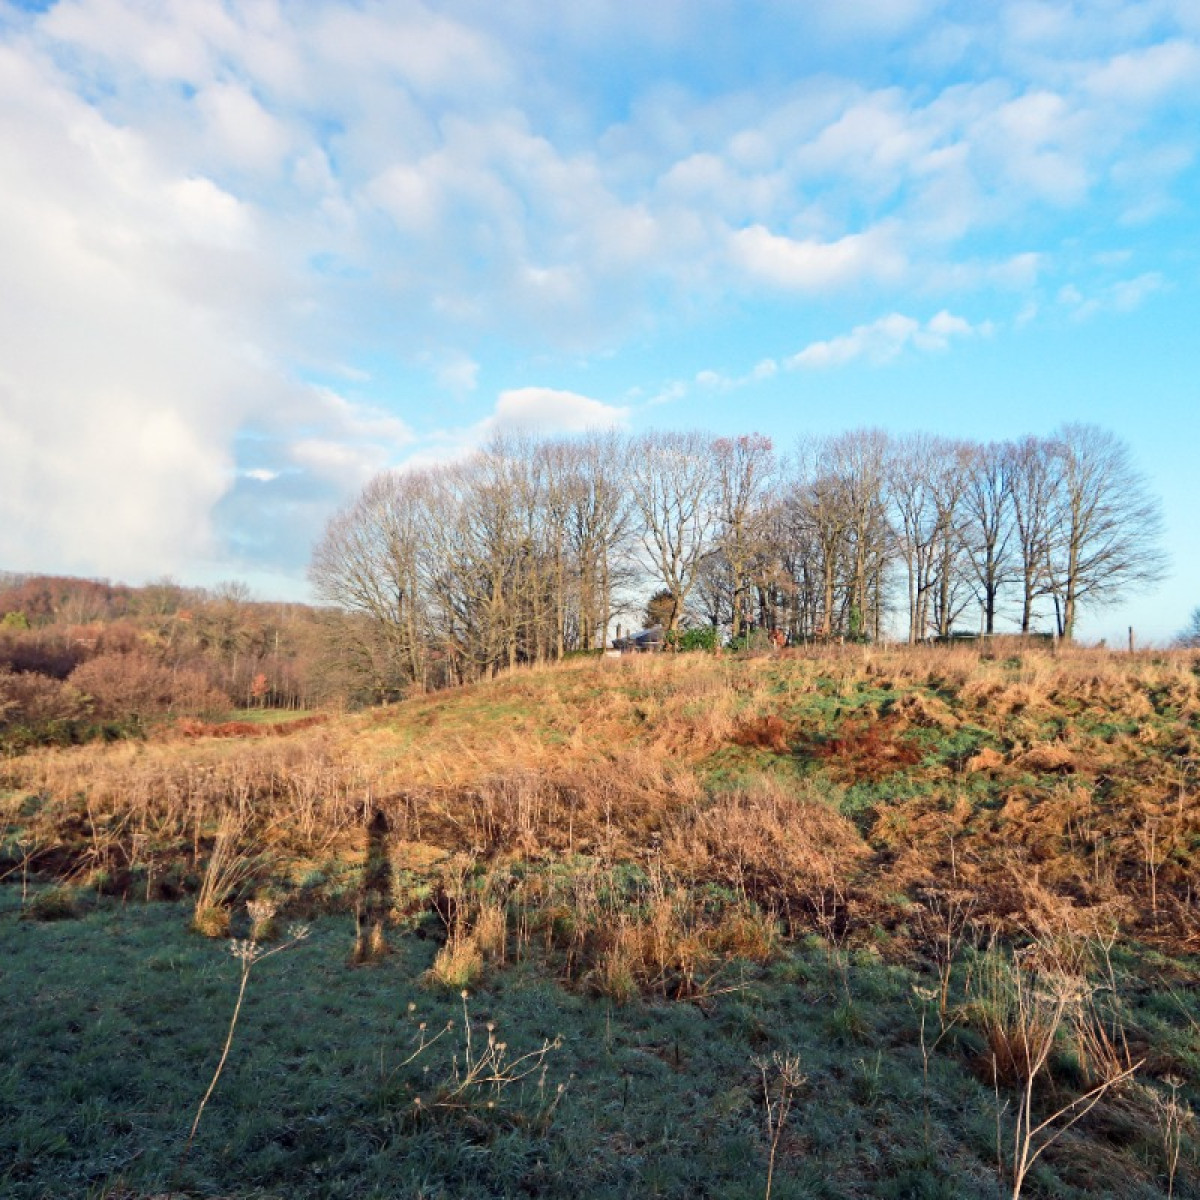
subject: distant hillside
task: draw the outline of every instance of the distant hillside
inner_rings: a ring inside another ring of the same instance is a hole
[[[297,708],[328,701],[338,694],[334,675],[322,658],[321,622],[332,618],[308,606],[254,602],[244,587],[232,583],[213,590],[186,588],[168,581],[137,587],[79,578],[9,574],[0,576],[0,745],[86,739],[106,730],[109,734],[165,716],[219,714],[239,707]]]

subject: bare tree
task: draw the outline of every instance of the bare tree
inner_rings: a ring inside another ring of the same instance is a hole
[[[946,638],[969,599],[967,554],[964,547],[969,516],[967,501],[970,465],[974,448],[970,444],[918,433],[890,444],[886,467],[887,492],[892,518],[891,541],[905,569],[908,606],[908,641],[912,644],[934,632]]]
[[[1200,648],[1200,607],[1196,607],[1190,615],[1188,624],[1177,636],[1175,640],[1176,645],[1183,648]]]
[[[936,587],[933,592],[934,625],[940,638],[949,638],[954,622],[969,602],[968,581],[969,567],[965,550],[965,531],[968,518],[964,502],[967,489],[972,448],[968,443],[953,441],[941,442],[941,455],[928,465],[937,517],[935,548]]]
[[[364,663],[371,662],[376,692],[383,695],[405,680],[423,682],[424,664],[418,561],[421,545],[421,513],[426,500],[426,482],[419,476],[388,472],[373,478],[355,502],[332,519],[314,551],[309,576],[318,597],[326,604],[366,619],[367,623],[342,625],[337,632],[353,642],[353,651]],[[386,650],[382,662],[373,645],[379,639]]]
[[[741,633],[746,620],[753,584],[749,568],[762,551],[767,513],[766,494],[777,468],[771,439],[758,434],[730,439],[719,439],[713,445],[717,476],[718,506],[717,544],[721,553],[709,560],[710,570],[721,566],[728,574],[731,634],[736,639]]]
[[[817,632],[827,638],[833,636],[840,621],[841,606],[837,604],[839,584],[844,577],[849,545],[850,516],[840,480],[833,474],[821,473],[811,480],[800,496],[802,517],[817,551],[820,575],[820,616]]]
[[[816,636],[821,628],[826,576],[821,545],[812,516],[811,502],[814,498],[807,479],[793,465],[781,484],[773,506],[769,527],[770,549],[775,577],[774,591],[778,607],[785,613],[783,623],[789,637],[794,640],[805,640]]]
[[[455,465],[379,476],[331,520],[313,555],[310,576],[327,613],[336,652],[359,682],[357,690],[383,700],[415,685],[441,686],[604,643],[618,596],[640,562],[667,592],[667,629],[677,628],[690,595],[700,595],[711,620],[740,634],[751,619],[798,637],[879,636],[888,572],[902,560],[908,578],[909,640],[950,629],[972,591],[983,597],[986,626],[993,628],[1001,588],[1015,579],[1021,586],[1022,628],[1028,632],[1038,598],[1053,597],[1064,637],[1073,634],[1078,607],[1110,600],[1162,574],[1157,509],[1119,440],[1090,426],[1068,426],[1052,439],[981,448],[922,435],[895,443],[878,431],[859,431],[808,443],[786,473],[779,470],[768,438],[757,435],[714,442],[699,433],[651,433],[632,441],[613,435],[545,441],[504,435]],[[204,634],[230,662],[228,683],[280,677],[279,636],[245,599],[232,593],[204,605]]]
[[[971,569],[978,585],[984,620],[984,633],[994,634],[998,600],[1001,589],[1012,580],[1015,565],[1013,550],[1016,539],[1015,516],[1013,508],[1013,458],[1006,445],[995,442],[973,447],[965,464],[965,487],[962,500],[964,511],[963,538]]]
[[[641,537],[646,563],[660,582],[670,590],[674,603],[668,619],[667,632],[676,629],[705,554],[709,551],[717,517],[716,468],[711,442],[699,433],[649,433],[640,438],[633,447],[630,468],[634,499],[641,517]]]
[[[566,486],[568,535],[578,575],[579,645],[588,650],[607,643],[607,633],[614,606],[614,588],[623,581],[633,523],[628,484],[628,440],[614,433],[595,433],[576,441],[561,443],[571,458]]]
[[[878,639],[882,615],[881,580],[887,567],[890,532],[885,499],[885,470],[889,441],[888,436],[880,430],[857,430],[834,438],[827,444],[824,459],[838,482],[848,520],[847,528],[850,538],[850,573],[846,632],[855,638],[871,633]]]
[[[940,517],[939,508],[928,466],[941,455],[938,440],[926,434],[918,434],[894,443],[889,455],[887,472],[888,490],[894,515],[894,540],[905,566],[907,582],[908,614],[908,643],[913,644],[925,637],[929,627],[930,594],[936,582],[936,561]]]
[[[1090,603],[1100,605],[1116,601],[1129,591],[1161,580],[1167,561],[1160,547],[1161,517],[1158,501],[1149,494],[1143,478],[1134,466],[1127,445],[1114,435],[1093,425],[1073,424],[1062,427],[1051,439],[1050,454],[1055,470],[1056,501],[1050,540],[1049,569],[1060,635],[1070,640],[1074,635],[1079,606]]]
[[[1020,627],[1023,634],[1030,633],[1035,615],[1034,607],[1038,599],[1051,593],[1051,582],[1049,570],[1050,550],[1056,498],[1056,475],[1046,441],[1032,437],[1026,437],[1008,446],[1007,452],[1016,539],[1017,568],[1021,592],[1021,610]]]

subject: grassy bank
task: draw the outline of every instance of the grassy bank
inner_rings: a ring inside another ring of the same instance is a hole
[[[850,649],[818,655],[649,657],[536,670],[267,738],[195,730],[154,742],[27,753],[0,770],[1,949],[13,1016],[5,1025],[3,1185],[15,1195],[240,1195],[252,1196],[746,1195],[789,1196],[1012,1196],[1021,1155],[1040,1149],[1021,1194],[1067,1196],[1196,1194],[1195,1146],[1184,1113],[1200,1104],[1200,923],[1194,893],[1200,847],[1195,771],[1200,693],[1196,656]],[[227,1065],[176,1181],[172,1175],[229,1029],[240,971],[224,944],[188,929],[247,936],[246,900],[255,895],[313,928],[311,938],[253,967]],[[467,1026],[477,1066],[492,1024],[509,1055],[543,1054],[522,1080],[491,1063],[467,1088]]]

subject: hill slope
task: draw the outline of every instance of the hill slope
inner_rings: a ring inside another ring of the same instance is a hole
[[[1195,763],[1200,740],[1200,655],[890,650],[851,648],[806,656],[665,656],[576,661],[263,736],[191,723],[157,741],[34,752],[2,764],[0,810],[7,877],[70,881],[69,891],[34,892],[46,912],[105,906],[104,897],[194,897],[196,925],[209,932],[246,931],[238,901],[256,893],[286,914],[318,921],[321,946],[343,937],[354,962],[383,961],[361,1001],[423,969],[435,990],[482,989],[487,1010],[529,1032],[524,988],[557,981],[537,1002],[565,1025],[576,1069],[572,1152],[535,1122],[508,1129],[527,1155],[567,1154],[560,1176],[525,1176],[517,1167],[437,1185],[497,1195],[570,1192],[575,1171],[599,1194],[648,1195],[648,1165],[624,1174],[615,1164],[658,1120],[648,1095],[614,1125],[601,1118],[624,1085],[584,1030],[607,1010],[608,1038],[645,1049],[647,1012],[662,1027],[649,1039],[669,1064],[660,1099],[679,1126],[684,1161],[705,1162],[714,1194],[762,1195],[761,1181],[738,1192],[746,1173],[703,1140],[723,1103],[758,1161],[754,1140],[789,1087],[807,1122],[780,1142],[779,1195],[991,1195],[997,1148],[986,1141],[999,1101],[1009,1193],[1022,1095],[1039,1120],[1067,1104],[1059,1129],[1098,1087],[1105,1102],[1050,1149],[1028,1186],[1037,1195],[1162,1194],[1167,1148],[1155,1122],[1171,1094],[1179,1106],[1200,1101],[1200,925],[1194,893],[1200,845]],[[857,1141],[842,1146],[815,1131],[817,1083],[827,1108]],[[810,1153],[841,1164],[845,1186],[828,1190],[804,1165]],[[472,1106],[437,1129],[450,1140],[481,1136]],[[683,1196],[700,1184],[679,1164],[677,1179],[655,1177],[660,1194]],[[707,1038],[713,1062],[736,1081],[737,1103],[703,1065]],[[675,1000],[715,1021],[672,1019],[657,1007]],[[807,1085],[788,1084],[791,1052],[802,1054]],[[1197,1182],[1185,1152],[1175,1191]],[[1083,1167],[1101,1158],[1106,1174],[1092,1186]]]

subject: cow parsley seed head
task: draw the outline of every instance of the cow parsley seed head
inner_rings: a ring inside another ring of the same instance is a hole
[[[250,939],[241,940],[232,938],[230,945],[230,951],[233,957],[248,966],[260,956],[260,949],[257,943]]]

